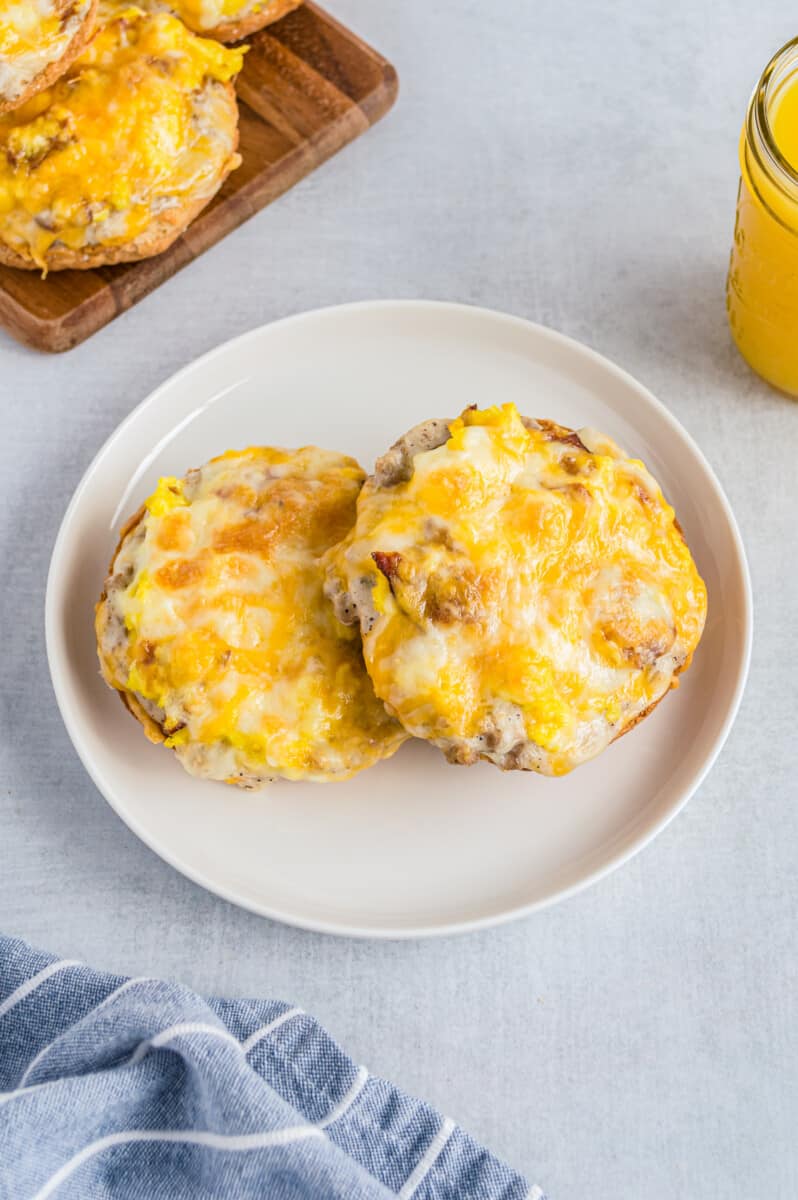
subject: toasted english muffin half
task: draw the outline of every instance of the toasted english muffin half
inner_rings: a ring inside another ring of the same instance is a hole
[[[82,269],[149,257],[166,249],[208,203],[237,165],[238,111],[232,80],[241,67],[243,53],[197,37],[171,14],[147,14],[139,8],[120,8],[102,27],[64,76],[51,88],[0,120],[0,262],[19,268],[49,270]]]
[[[98,8],[98,0],[13,0],[0,14],[0,114],[19,107],[37,93],[51,86],[67,69],[83,49],[94,31]]]
[[[302,0],[146,0],[146,6],[152,10],[166,10],[175,13],[193,32],[227,43],[238,41],[277,21],[301,5]]]
[[[328,781],[344,779],[394,752],[408,736],[376,697],[364,666],[358,632],[340,623],[324,595],[321,557],[351,526],[364,473],[353,459],[311,446],[295,451],[259,447],[227,453],[180,479],[166,478],[124,529],[95,617],[101,673],[143,725],[148,738],[172,748],[186,770],[197,776],[253,789],[273,779]]]
[[[642,462],[629,458],[610,439],[585,429],[578,433],[549,421],[522,418],[512,404],[422,424],[399,441],[379,461],[359,496],[355,527],[326,557],[326,590],[341,620],[360,624],[366,665],[377,693],[410,733],[440,746],[451,762],[469,764],[483,758],[503,767],[560,776],[597,754],[653,710],[688,665],[702,632],[706,613],[706,591],[671,508]]]

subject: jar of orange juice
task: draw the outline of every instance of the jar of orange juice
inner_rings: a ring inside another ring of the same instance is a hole
[[[782,48],[767,65],[750,101],[740,143],[741,172],[734,237],[727,284],[727,309],[732,335],[743,357],[765,380],[788,393],[798,396],[798,37]]]

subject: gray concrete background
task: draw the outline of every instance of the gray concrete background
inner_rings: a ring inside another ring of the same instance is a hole
[[[751,376],[728,342],[722,292],[737,181],[736,143],[747,95],[770,54],[798,30],[795,4],[562,0],[330,0],[331,8],[396,62],[404,85],[397,109],[372,132],[83,347],[60,359],[40,357],[0,335],[2,517],[0,527],[3,745],[0,749],[0,928],[117,972],[166,974],[207,992],[280,996],[315,1012],[358,1060],[439,1105],[561,1200],[726,1200],[792,1200],[798,1193],[798,1081],[795,920],[798,813],[794,742],[798,595],[794,517],[798,408]],[[43,651],[43,599],[48,556],[67,500],[96,449],[134,404],[175,369],[233,334],[287,313],[351,299],[398,296],[447,298],[499,307],[554,326],[609,355],[650,386],[697,438],[727,489],[747,543],[756,594],[757,628],[750,685],[729,744],[698,795],[655,844],[617,874],[562,906],[491,933],[420,944],[359,943],[296,932],[239,911],[187,882],[137,842],[93,788],[68,741],[53,699]],[[27,768],[6,752],[11,742],[29,748]]]

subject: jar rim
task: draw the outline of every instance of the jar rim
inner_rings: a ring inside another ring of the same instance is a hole
[[[762,168],[767,171],[773,182],[793,200],[798,190],[798,169],[789,162],[780,149],[774,135],[769,109],[772,98],[771,88],[775,81],[778,86],[782,81],[778,76],[779,69],[793,58],[795,71],[798,77],[798,35],[781,47],[771,58],[764,70],[750,100],[747,117],[747,133],[749,144],[756,154]]]

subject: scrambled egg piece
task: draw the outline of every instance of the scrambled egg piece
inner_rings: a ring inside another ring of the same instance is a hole
[[[190,773],[252,788],[275,776],[314,780],[341,780],[393,753],[407,736],[375,696],[363,664],[359,640],[355,632],[339,623],[324,596],[320,556],[343,536],[354,520],[356,499],[365,475],[353,459],[312,447],[293,452],[262,447],[227,453],[181,479],[164,478],[124,535],[97,615],[98,646],[104,678],[123,694],[154,740],[166,740]]]
[[[642,462],[628,458],[608,439],[585,430],[578,434],[550,422],[523,420],[512,404],[481,410],[470,409],[443,428],[434,448],[408,453],[411,434],[383,459],[359,495],[356,528],[327,556],[328,592],[343,620],[360,619],[366,664],[377,693],[410,733],[437,743],[452,761],[469,763],[483,757],[503,766],[560,775],[593,756],[645,715],[664,695],[690,661],[704,626],[707,593],[670,507]],[[431,442],[422,425],[414,434],[418,446]],[[402,463],[406,466],[386,480],[386,463]]]
[[[12,249],[31,255],[37,264],[45,267],[45,255],[54,242],[75,250],[93,244],[120,245],[136,239],[157,214],[210,190],[235,153],[224,122],[214,127],[211,87],[231,81],[241,68],[244,53],[195,36],[176,18],[165,13],[148,15],[138,8],[119,8],[59,81],[0,120],[0,238]],[[207,110],[199,101],[208,92]]]

